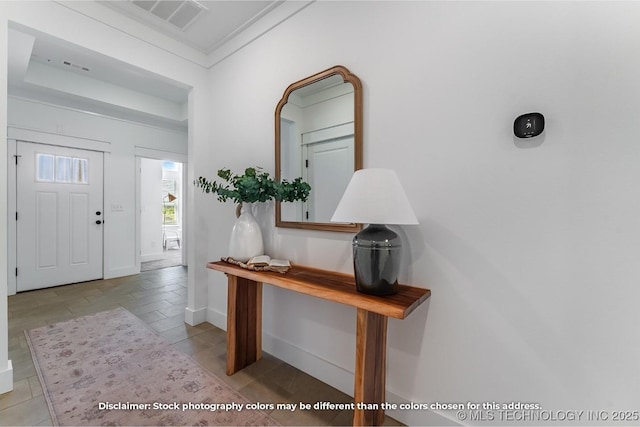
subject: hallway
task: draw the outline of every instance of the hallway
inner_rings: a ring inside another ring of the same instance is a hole
[[[265,354],[261,360],[232,376],[225,375],[226,357],[225,332],[206,322],[194,327],[184,324],[184,309],[187,299],[187,268],[173,267],[145,272],[133,276],[75,284],[22,293],[9,297],[9,356],[13,363],[14,373],[14,391],[0,395],[0,425],[51,425],[50,416],[24,334],[24,330],[122,306],[144,321],[174,346],[191,357],[253,402],[306,402],[329,401],[338,403],[351,401],[350,397],[272,356]],[[352,411],[274,411],[270,414],[283,425],[349,425],[352,419]],[[387,417],[388,426],[399,424]]]

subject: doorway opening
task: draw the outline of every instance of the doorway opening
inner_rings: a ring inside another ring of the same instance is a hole
[[[178,161],[140,158],[140,271],[146,271],[175,266],[183,265],[183,228],[184,208],[183,177],[184,165]]]

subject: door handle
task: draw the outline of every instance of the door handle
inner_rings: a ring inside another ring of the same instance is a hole
[[[100,216],[101,215],[101,211],[97,211],[96,214],[96,215]]]
[[[102,221],[100,220],[96,220],[95,224],[96,223],[98,225],[102,224]]]

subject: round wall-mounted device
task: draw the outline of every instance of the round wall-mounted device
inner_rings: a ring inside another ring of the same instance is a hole
[[[518,116],[514,122],[514,133],[517,138],[529,138],[537,136],[543,132],[545,124],[544,116],[540,113],[529,113]]]

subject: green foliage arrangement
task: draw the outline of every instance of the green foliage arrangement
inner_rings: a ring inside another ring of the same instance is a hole
[[[194,183],[197,187],[201,188],[203,192],[217,194],[218,200],[223,202],[230,199],[237,203],[246,202],[250,203],[274,200],[282,202],[307,201],[311,188],[309,184],[298,178],[292,181],[283,180],[278,183],[259,167],[250,167],[245,170],[243,175],[236,175],[226,168],[218,170],[217,176],[223,180],[219,182],[210,180],[201,176]]]

